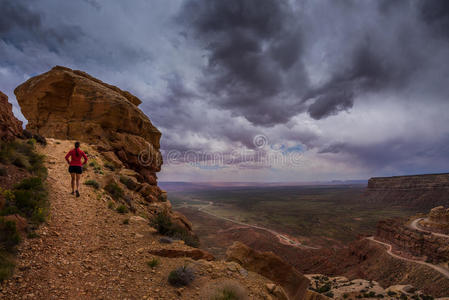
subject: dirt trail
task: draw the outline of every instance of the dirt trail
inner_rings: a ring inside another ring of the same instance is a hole
[[[49,144],[40,150],[47,158],[50,215],[46,223],[37,230],[39,237],[31,239],[24,238],[18,249],[17,265],[13,278],[2,283],[0,291],[0,299],[146,299],[150,300],[175,299],[199,299],[201,290],[225,278],[236,279],[245,286],[253,299],[263,299],[265,278],[250,272],[242,273],[236,268],[231,270],[228,263],[199,261],[195,262],[187,258],[172,258],[158,257],[160,265],[153,269],[147,266],[147,262],[154,257],[147,251],[167,248],[185,250],[192,249],[177,241],[170,244],[163,244],[144,218],[128,214],[122,215],[108,208],[107,197],[100,192],[82,184],[80,191],[82,196],[78,198],[70,194],[70,178],[67,164],[64,159],[66,152],[72,148],[73,143],[69,141],[58,141],[49,139]],[[185,289],[177,289],[167,283],[168,274],[174,269],[185,264],[192,264],[197,277],[192,285]],[[88,179],[98,179],[96,174],[91,170],[84,173],[81,183]],[[89,150],[89,155],[96,152],[82,145],[82,150]],[[129,219],[129,225],[123,224],[124,219]]]
[[[423,229],[419,226],[419,222],[422,220],[427,220],[427,218],[417,218],[410,223],[409,227],[412,229],[417,230],[423,232],[429,233],[436,236],[445,238],[449,239],[449,235],[444,234],[440,233],[432,232],[428,230]]]
[[[2,293],[8,299],[125,299],[127,294],[140,299],[149,292],[148,280],[143,281],[145,276],[151,276],[143,261],[144,256],[136,257],[136,250],[142,247],[151,239],[149,226],[142,222],[128,226],[122,224],[125,217],[107,208],[105,202],[101,200],[91,188],[84,185],[80,188],[81,197],[77,198],[70,194],[70,178],[64,158],[65,154],[71,147],[73,143],[61,141],[60,144],[52,143],[41,150],[47,157],[50,215],[47,222],[37,231],[41,237],[33,239],[25,239],[19,249],[17,269],[13,278],[4,284]],[[83,174],[82,182],[93,175]],[[134,232],[139,232],[144,238]]]
[[[376,240],[374,237],[367,237],[368,240],[372,241],[387,247],[387,253],[391,256],[395,258],[410,262],[419,264],[424,265],[433,269],[437,271],[449,279],[449,270],[437,265],[431,264],[423,261],[406,258],[396,254],[392,252],[392,245],[387,243]]]

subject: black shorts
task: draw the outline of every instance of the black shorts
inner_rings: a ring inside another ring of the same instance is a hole
[[[82,174],[83,168],[80,166],[69,166],[69,170],[68,168],[69,173],[71,173]]]

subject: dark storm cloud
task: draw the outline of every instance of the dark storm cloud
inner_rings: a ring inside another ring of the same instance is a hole
[[[64,24],[60,24],[56,27],[47,27],[43,24],[41,15],[33,10],[33,2],[25,0],[10,1],[6,0],[0,0],[0,6],[2,9],[2,18],[0,18],[0,39],[6,43],[11,44],[18,48],[22,48],[27,45],[34,44],[40,44],[45,46],[52,51],[57,52],[60,50],[60,46],[66,42],[76,40],[79,36],[83,34],[79,26],[71,26]]]
[[[292,13],[292,8],[286,0],[253,0],[241,1],[237,0],[221,1],[191,0],[187,2],[182,11],[180,19],[183,24],[188,24],[193,30],[194,37],[199,40],[208,52],[208,64],[204,71],[204,80],[202,84],[209,93],[213,95],[215,104],[243,115],[254,124],[269,125],[286,122],[293,115],[304,109],[297,101],[291,101],[292,96],[297,98],[292,88],[287,86],[283,73],[294,72],[298,78],[297,86],[301,87],[306,79],[300,58],[302,51],[302,39],[299,18]]]
[[[434,34],[449,38],[449,1],[443,0],[419,0],[420,15],[423,20],[429,25]]]

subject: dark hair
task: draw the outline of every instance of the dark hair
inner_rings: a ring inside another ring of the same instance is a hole
[[[81,156],[79,154],[79,150],[78,150],[80,146],[80,142],[75,142],[75,146],[76,156]]]

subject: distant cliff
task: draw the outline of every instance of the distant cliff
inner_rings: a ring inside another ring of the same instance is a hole
[[[378,202],[396,205],[405,205],[414,208],[428,210],[437,206],[449,206],[449,173],[443,173],[441,174],[430,174],[405,176],[383,177],[377,177],[369,179],[366,195],[366,199],[370,202]]]

